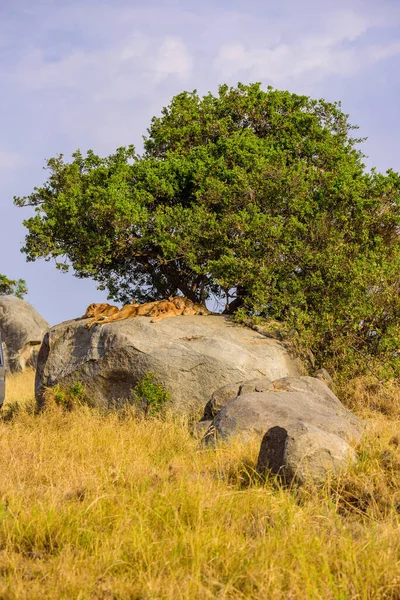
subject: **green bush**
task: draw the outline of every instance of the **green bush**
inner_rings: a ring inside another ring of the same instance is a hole
[[[148,372],[136,385],[132,392],[131,399],[133,405],[146,417],[160,414],[165,408],[170,399],[170,395],[152,372]]]
[[[0,295],[13,295],[21,299],[26,295],[28,291],[25,280],[21,279],[16,280],[12,280],[8,279],[4,274],[0,274]]]
[[[86,389],[83,383],[79,381],[75,381],[72,385],[68,387],[58,384],[53,387],[46,390],[45,397],[45,406],[48,406],[53,403],[67,411],[71,411],[80,406],[86,405],[90,407],[94,406],[93,402],[87,394]]]

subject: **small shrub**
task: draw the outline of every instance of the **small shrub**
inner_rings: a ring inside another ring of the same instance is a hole
[[[85,387],[83,383],[79,381],[76,381],[71,387],[69,390],[70,394],[73,398],[82,398],[85,394]]]
[[[52,388],[48,388],[45,393],[45,406],[48,407],[54,404],[62,408],[67,411],[71,411],[80,406],[87,405],[85,406],[93,407],[93,402],[88,396],[84,385],[81,381],[76,381],[71,386],[67,387],[57,384]]]
[[[148,372],[137,384],[132,391],[131,400],[132,404],[146,417],[150,416],[154,416],[161,413],[170,399],[170,396],[163,386],[152,372]]]

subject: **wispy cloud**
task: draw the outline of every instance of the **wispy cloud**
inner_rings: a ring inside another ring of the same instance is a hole
[[[2,151],[0,149],[0,171],[11,171],[16,169],[22,166],[24,162],[22,156],[16,152]]]
[[[394,18],[390,11],[378,11],[372,6],[361,9],[356,0],[349,0],[347,9],[340,0],[329,7],[307,0],[300,6],[292,0],[285,0],[273,10],[260,1],[248,0],[255,10],[240,11],[235,3],[225,4],[199,6],[190,0],[182,7],[182,1],[158,2],[149,6],[142,2],[128,3],[118,0],[113,3],[97,0],[62,3],[57,0],[45,0],[33,9],[31,2],[21,0],[26,5],[21,17],[18,43],[10,43],[10,21],[5,29],[0,21],[0,38],[3,27],[10,45],[4,49],[0,79],[4,89],[20,95],[21,128],[24,124],[24,105],[29,106],[27,113],[38,115],[26,124],[32,137],[43,145],[58,136],[67,147],[94,145],[100,152],[111,151],[113,146],[140,140],[152,115],[157,114],[173,95],[185,89],[215,90],[220,83],[236,84],[238,80],[259,82],[319,94],[325,87],[321,83],[333,76],[343,81],[400,53],[400,42],[386,36],[387,27],[393,26]]]
[[[379,44],[375,44],[370,46],[368,50],[368,57],[372,63],[372,60],[376,62],[387,59],[400,54],[400,42],[391,42],[393,43]]]
[[[369,30],[382,25],[382,20],[358,14],[350,10],[335,13],[315,24],[315,32],[309,30],[304,36],[300,30],[296,37],[272,45],[255,43],[246,45],[240,43],[222,44],[214,62],[214,69],[220,74],[227,74],[232,77],[235,73],[238,77],[245,75],[250,79],[263,80],[278,86],[297,79],[316,81],[335,75],[346,77],[352,75],[372,63],[400,53],[400,44],[390,42],[376,45],[363,38]]]
[[[176,76],[179,80],[183,81],[191,75],[192,67],[192,58],[182,40],[174,38],[167,38],[163,43],[158,51],[156,60],[154,65],[154,69],[156,74],[156,81],[159,82],[171,75]]]
[[[132,35],[127,39],[101,50],[74,51],[56,60],[49,60],[42,49],[32,47],[9,78],[25,89],[40,90],[48,88],[54,89],[59,88],[90,89],[94,98],[98,100],[106,98],[125,101],[143,93],[135,93],[132,84],[136,80],[145,80],[146,84],[145,93],[168,77],[173,76],[182,82],[190,76],[192,67],[192,59],[183,41],[178,38],[167,37],[157,42],[139,32]]]
[[[59,135],[68,136],[74,147],[81,144],[82,139],[90,139],[89,144],[98,144],[100,152],[122,144],[132,142],[135,137],[139,142],[152,115],[150,109],[156,112],[160,109],[159,101],[167,103],[172,95],[184,87],[189,87],[193,72],[194,59],[187,43],[179,36],[155,34],[128,27],[123,30],[125,35],[110,36],[102,45],[84,44],[60,49],[54,41],[56,50],[50,51],[48,45],[31,40],[25,41],[25,51],[7,71],[0,75],[4,85],[20,92],[21,97],[30,97],[31,110],[39,112],[45,103],[48,128],[52,122]],[[133,15],[128,10],[127,17],[128,23]],[[54,32],[54,23],[52,19],[50,31]]]

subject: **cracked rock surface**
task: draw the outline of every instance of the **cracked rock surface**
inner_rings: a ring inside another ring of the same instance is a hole
[[[300,374],[300,365],[277,340],[269,339],[250,329],[234,324],[229,317],[214,315],[210,316],[182,316],[164,319],[154,324],[149,317],[138,317],[97,326],[87,330],[84,320],[69,321],[52,327],[45,336],[39,355],[36,382],[36,398],[41,404],[44,387],[60,384],[70,385],[76,381],[84,383],[87,391],[97,406],[107,406],[116,401],[128,400],[132,389],[143,376],[150,371],[155,374],[170,394],[172,405],[177,411],[184,413],[202,409],[215,389],[230,384],[239,384],[244,381],[264,377],[273,380]]]

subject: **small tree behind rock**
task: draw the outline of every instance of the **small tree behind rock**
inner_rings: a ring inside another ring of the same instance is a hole
[[[21,299],[26,295],[28,291],[25,280],[21,279],[16,280],[12,280],[8,279],[5,275],[0,274],[0,295],[13,295]]]

